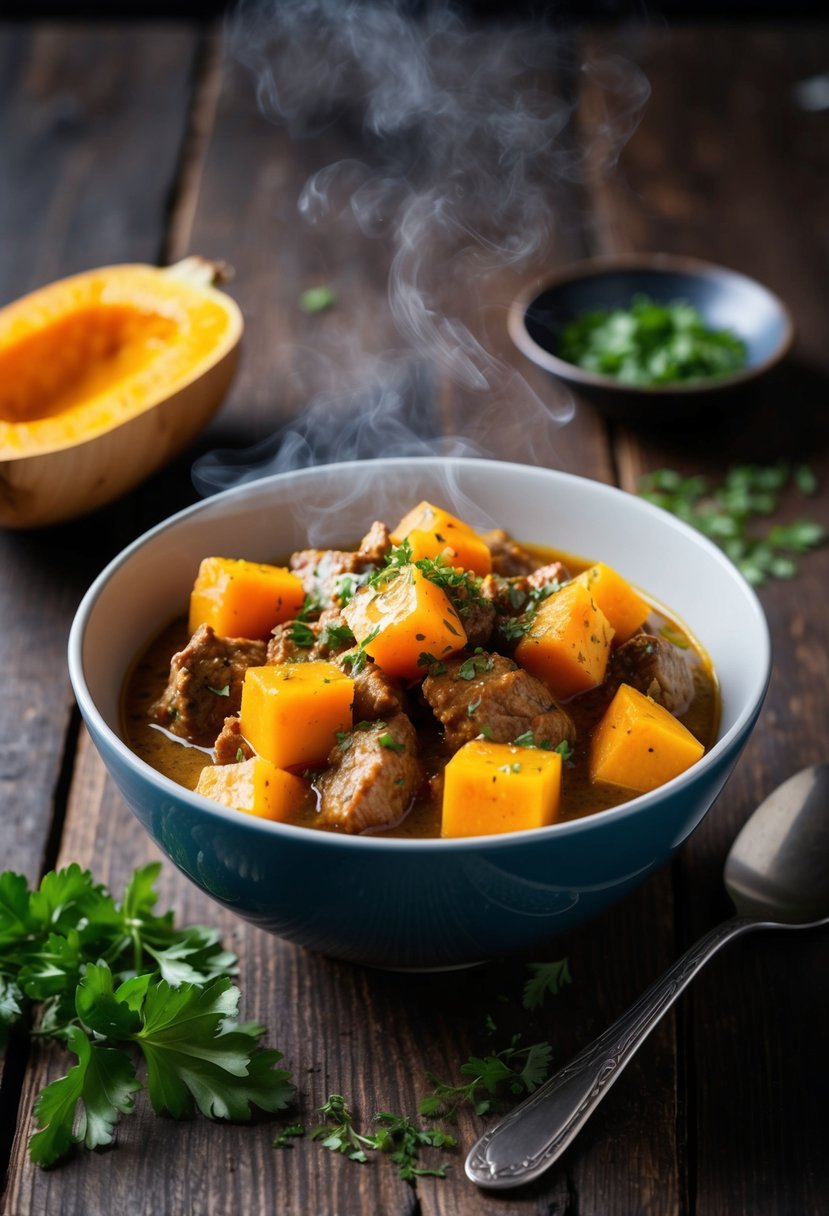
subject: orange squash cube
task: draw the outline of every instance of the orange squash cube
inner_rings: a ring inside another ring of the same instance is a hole
[[[466,645],[467,636],[461,621],[445,592],[431,581],[415,566],[404,565],[376,588],[362,586],[343,610],[343,615],[359,643],[376,664],[389,674],[405,678],[413,678],[424,674],[424,666],[419,660],[426,653],[440,660]]]
[[[424,500],[406,514],[391,534],[391,540],[398,545],[405,539],[412,545],[412,561],[444,555],[447,564],[484,576],[491,573],[492,565],[491,551],[483,538],[468,525],[446,511]]]
[[[644,623],[650,612],[650,606],[618,572],[603,563],[597,563],[577,576],[576,581],[584,584],[598,607],[614,629],[614,645],[619,645],[627,641]]]
[[[293,619],[302,607],[304,600],[304,590],[300,579],[286,568],[236,559],[211,557],[203,559],[190,597],[189,626],[191,634],[202,624],[210,625],[219,636],[266,639],[276,624]]]
[[[589,767],[591,780],[605,782],[642,793],[655,789],[686,770],[704,754],[704,747],[687,728],[666,709],[629,685],[622,683],[595,731],[591,744]]]
[[[474,739],[460,748],[445,767],[441,836],[452,837],[496,834],[547,826],[555,821],[560,810],[562,758],[558,752]]]
[[[353,681],[337,665],[323,661],[248,668],[242,687],[240,719],[241,732],[256,753],[280,768],[305,767],[323,763],[337,741],[338,733],[350,730],[352,726]]]
[[[558,700],[564,700],[599,684],[604,680],[614,630],[583,583],[573,580],[541,603],[528,630],[515,649],[514,659],[532,674],[544,681]]]
[[[309,785],[300,778],[277,767],[267,760],[258,756],[239,763],[207,766],[201,771],[195,792],[221,804],[258,817],[279,821],[289,821],[309,797]]]

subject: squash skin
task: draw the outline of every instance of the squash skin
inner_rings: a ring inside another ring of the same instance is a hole
[[[130,490],[176,455],[199,434],[224,399],[236,370],[244,322],[239,308],[231,298],[197,278],[191,281],[151,265],[108,266],[51,284],[0,310],[0,350],[6,333],[23,322],[33,331],[27,310],[48,312],[54,304],[55,315],[61,317],[60,293],[83,293],[91,282],[104,282],[118,300],[136,308],[173,309],[187,324],[207,301],[216,320],[214,342],[191,358],[180,358],[173,343],[159,352],[156,382],[127,394],[115,383],[111,392],[99,392],[90,407],[85,403],[30,426],[0,419],[0,527],[29,528],[57,523],[94,511]],[[136,384],[153,362],[135,368]]]

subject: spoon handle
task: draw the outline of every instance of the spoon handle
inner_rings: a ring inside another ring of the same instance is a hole
[[[498,1190],[525,1184],[543,1173],[569,1145],[655,1025],[694,978],[697,972],[724,944],[745,931],[765,925],[755,917],[736,917],[712,930],[684,954],[626,1013],[554,1076],[483,1135],[470,1152],[465,1165],[467,1177],[480,1185]]]

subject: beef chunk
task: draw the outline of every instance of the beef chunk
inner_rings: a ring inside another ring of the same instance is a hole
[[[227,716],[222,729],[214,743],[214,756],[216,764],[231,764],[250,759],[255,753],[241,733],[240,720],[238,716]]]
[[[566,740],[572,744],[575,737],[575,727],[569,715],[554,700],[546,686],[507,657],[497,654],[480,653],[466,658],[456,657],[448,660],[425,679],[423,686],[424,697],[443,726],[446,744],[453,751],[482,733],[496,742],[510,742],[530,731],[536,743],[546,743],[554,747]]]
[[[187,741],[202,746],[211,746],[222,728],[225,717],[239,712],[243,679],[248,667],[265,665],[266,645],[263,641],[219,637],[209,625],[201,625],[186,646],[172,657],[168,684],[158,701],[150,708],[149,715],[151,719]]]
[[[301,580],[306,594],[327,605],[334,599],[341,576],[349,574],[359,575],[378,567],[391,546],[387,526],[379,521],[375,521],[361,542],[357,551],[307,549],[298,551],[291,556],[289,566]]]
[[[540,589],[545,587],[549,584],[561,584],[570,580],[571,575],[566,566],[560,560],[538,567],[523,579],[515,580],[520,584],[525,582],[527,589]]]
[[[386,722],[376,722],[362,729],[356,729],[340,744],[333,749],[329,757],[329,766],[316,783],[320,798],[320,819],[326,825],[350,833],[390,826],[401,818],[408,808],[422,779],[421,767],[417,755],[416,731],[405,714],[397,714]]]
[[[380,521],[374,521],[369,530],[360,542],[357,555],[364,563],[378,566],[382,564],[391,547],[391,543],[388,526]]]
[[[469,647],[473,649],[486,646],[490,639],[496,621],[496,608],[492,602],[482,597],[463,593],[469,589],[453,589],[450,597],[459,615],[465,630]]]
[[[692,670],[684,651],[662,638],[644,633],[635,635],[613,652],[607,682],[614,693],[621,683],[627,683],[659,703],[677,717],[689,708],[694,696],[694,682]]]
[[[510,577],[493,574],[486,577],[481,583],[481,594],[488,601],[492,603],[498,616],[518,617],[528,606],[532,592],[537,591],[551,584],[562,584],[571,578],[571,574],[565,565],[559,561],[540,566],[529,573]]]
[[[345,620],[337,608],[331,608],[323,611],[316,621],[290,621],[276,626],[268,643],[266,663],[270,665],[327,659],[353,646],[353,638]],[[348,630],[345,637],[338,635],[336,630]]]
[[[404,710],[406,705],[405,694],[401,683],[370,661],[354,677],[354,690],[353,717],[356,722],[369,721],[397,714]]]
[[[538,561],[532,554],[510,538],[506,532],[500,529],[496,529],[482,535],[490,550],[492,557],[492,569],[494,573],[507,577],[530,574],[538,565]]]

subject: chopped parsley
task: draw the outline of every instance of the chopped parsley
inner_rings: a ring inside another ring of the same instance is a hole
[[[208,686],[208,691],[217,696],[224,697],[229,697],[230,693],[230,688],[229,684],[227,684],[221,688],[219,688]]]
[[[356,649],[341,656],[340,660],[342,664],[348,667],[352,676],[359,674],[365,667],[368,660],[371,656],[367,653],[367,648],[380,632],[380,627],[378,626],[366,636]]]
[[[492,670],[494,666],[493,657],[478,649],[473,655],[463,661],[457,671],[455,678],[471,681],[478,675]]]
[[[397,740],[389,732],[385,732],[378,737],[378,743],[382,747],[397,753],[404,752],[407,746],[402,742]]]
[[[440,1117],[453,1120],[462,1107],[469,1106],[475,1114],[480,1115],[504,1110],[519,1097],[530,1094],[547,1078],[553,1050],[548,1042],[539,1042],[526,1047],[520,1046],[520,1035],[515,1035],[507,1047],[496,1053],[481,1057],[471,1057],[459,1070],[465,1080],[460,1083],[445,1082],[430,1072],[426,1075],[433,1087],[431,1093],[421,1100],[419,1107],[420,1114],[431,1118]]]
[[[627,385],[652,386],[724,377],[743,369],[748,361],[746,344],[730,330],[710,327],[696,308],[683,300],[661,303],[641,294],[635,296],[628,307],[586,312],[563,328],[556,352],[560,358],[588,371],[611,377]]]
[[[291,642],[302,648],[308,649],[314,646],[317,641],[317,636],[312,628],[306,623],[299,619],[292,621],[288,630],[288,636]]]
[[[640,477],[638,487],[639,495],[684,520],[715,542],[754,586],[762,586],[768,578],[792,579],[798,571],[797,558],[827,541],[827,530],[818,522],[803,517],[789,524],[777,523],[764,530],[758,526],[758,521],[771,516],[778,510],[783,492],[792,488],[804,497],[817,493],[817,481],[811,469],[804,465],[793,467],[781,463],[773,466],[740,465],[730,469],[719,486],[712,486],[704,476],[686,476],[671,469],[660,469]]]

